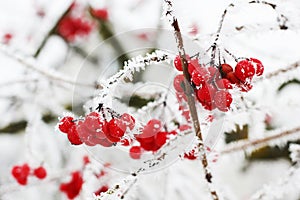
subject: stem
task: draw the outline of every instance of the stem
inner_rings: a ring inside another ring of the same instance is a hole
[[[37,58],[41,51],[44,47],[46,43],[50,36],[53,36],[51,35],[55,34],[58,24],[62,18],[66,16],[69,12],[71,9],[73,2],[68,6],[67,10],[64,11],[61,16],[56,22],[53,27],[52,27],[44,38],[36,51],[33,56],[35,58]]]
[[[208,184],[212,198],[215,200],[219,199],[218,195],[216,191],[212,186],[212,175],[209,169],[207,157],[204,146],[203,139],[197,112],[195,99],[194,96],[194,91],[192,87],[189,82],[190,78],[190,76],[188,72],[188,65],[182,37],[177,18],[173,15],[172,4],[173,3],[169,0],[163,0],[166,4],[167,8],[166,13],[165,12],[166,17],[170,17],[169,21],[174,29],[174,33],[177,44],[178,51],[180,56],[183,68],[183,74],[185,78],[184,83],[185,89],[185,93],[187,97],[187,101],[189,108],[195,132],[196,135],[199,141],[198,145],[199,151],[200,152],[201,152],[202,157],[201,159],[205,174],[205,178]]]
[[[237,145],[234,146],[230,148],[228,148],[220,152],[221,155],[232,153],[234,152],[246,150],[246,149],[255,147],[265,145],[265,144],[274,140],[286,137],[294,134],[298,132],[300,132],[300,127],[296,127],[296,128],[291,129],[280,133],[275,135],[269,136],[261,139],[251,140],[253,141],[248,141],[244,143]]]

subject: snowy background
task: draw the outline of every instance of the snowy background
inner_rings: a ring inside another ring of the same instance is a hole
[[[98,92],[91,86],[98,80],[105,79],[117,72],[118,64],[115,51],[98,33],[98,26],[94,24],[90,34],[68,43],[58,35],[47,35],[72,2],[67,0],[54,0],[50,1],[38,0],[7,1],[1,0],[0,5],[0,117],[0,200],[21,199],[31,200],[40,199],[67,199],[65,195],[59,191],[59,183],[69,179],[67,174],[82,167],[82,157],[91,153],[82,146],[72,146],[64,135],[55,128],[59,118],[66,112],[74,111],[76,115],[84,115],[83,106],[89,98]],[[221,153],[226,147],[224,132],[231,132],[235,125],[248,125],[248,139],[260,139],[299,126],[300,122],[300,84],[295,81],[282,87],[282,84],[291,80],[300,80],[300,71],[296,69],[269,79],[257,80],[252,90],[244,96],[246,105],[237,110],[239,101],[235,102],[235,108],[222,117],[224,123],[223,130],[213,150],[219,154],[217,162],[212,162],[215,185],[225,199],[235,200],[256,199],[279,199],[298,200],[300,196],[299,168],[295,168],[295,173],[290,174],[292,165],[287,148],[287,140],[283,139],[264,145],[278,145],[277,151],[259,153],[255,155],[241,151],[225,154]],[[238,57],[252,57],[259,58],[265,66],[265,75],[286,67],[300,60],[300,35],[299,30],[300,14],[300,2],[296,0],[271,2],[277,5],[277,13],[268,6],[260,4],[251,5],[244,1],[234,1],[236,7],[230,8],[224,22],[219,44]],[[162,0],[126,0],[94,1],[77,1],[79,17],[88,4],[94,8],[107,8],[109,15],[109,25],[115,36],[129,55],[143,54],[151,48],[172,44],[170,51],[174,50],[174,39],[169,37],[171,28],[162,15]],[[141,174],[124,199],[160,199],[164,200],[195,199],[210,199],[200,161],[179,159],[169,166],[148,174]],[[189,42],[194,42],[201,51],[208,48],[212,43],[224,10],[233,1],[174,0],[175,14],[178,18],[183,33]],[[129,176],[115,169],[125,163],[119,163],[120,158],[114,153],[107,152],[108,157],[114,155],[110,160],[112,167],[106,169],[106,175],[98,179],[91,175],[93,170],[98,172],[104,168],[102,163],[97,161],[100,155],[91,155],[91,164],[84,174],[85,183],[77,199],[93,199],[93,193],[103,184],[111,186]],[[19,186],[10,174],[12,166],[26,162],[35,167],[43,163],[48,173],[46,180],[29,179],[27,186]],[[165,65],[154,65],[148,67],[139,79],[147,84],[160,86],[156,89],[168,88],[172,79],[176,73],[174,69]],[[287,30],[279,30],[277,19],[278,13],[283,13],[287,18]],[[141,84],[134,86],[128,84],[122,91],[126,93],[126,87],[133,87],[136,92],[146,93]],[[33,56],[47,37],[45,45],[37,57]],[[287,139],[299,142],[299,134]],[[266,194],[259,197],[255,196],[259,192]],[[84,84],[74,86],[74,81]],[[267,131],[267,126],[272,127],[271,131]],[[12,35],[10,39],[6,39],[8,34]],[[146,47],[139,50],[135,47]],[[87,14],[86,19],[92,20]],[[163,34],[156,35],[157,31]]]

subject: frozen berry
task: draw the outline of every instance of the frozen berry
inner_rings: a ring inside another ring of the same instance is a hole
[[[174,60],[174,64],[175,68],[179,71],[183,71],[181,60],[181,57],[178,55],[177,55]],[[191,59],[190,58],[187,54],[186,56],[187,62]]]
[[[79,136],[77,130],[76,126],[72,126],[68,132],[68,138],[71,144],[75,145],[79,145],[82,144],[82,141],[81,141]]]
[[[247,60],[243,60],[238,62],[235,68],[235,72],[234,73],[237,78],[242,82],[244,83],[248,79],[250,79],[251,80],[255,74],[255,69],[251,62]]]
[[[236,76],[234,73],[235,72],[229,72],[226,76],[227,79],[233,84],[239,84],[240,82],[240,81]]]
[[[121,120],[126,126],[127,128],[128,126],[130,130],[134,130],[133,129],[135,125],[135,120],[130,114],[126,113],[124,113],[123,115],[122,113]]]
[[[207,85],[204,85],[200,88],[197,90],[197,96],[200,102],[211,102],[214,95],[216,91],[215,87],[209,84],[205,84]]]
[[[233,72],[233,68],[228,64],[225,63],[221,65],[221,73],[223,73],[225,75],[231,72]]]
[[[232,102],[232,98],[231,94],[227,91],[221,90],[222,91],[217,91],[214,97],[214,101],[215,105],[219,110],[224,112],[228,111]]]
[[[140,159],[141,155],[141,147],[139,146],[132,146],[129,151],[130,153],[130,157],[133,159]]]
[[[264,67],[261,61],[257,59],[253,58],[250,58],[250,60],[254,66],[256,71],[256,75],[259,76],[261,76],[262,75],[264,71]]]
[[[72,173],[72,178],[69,182],[65,183],[62,183],[60,186],[60,191],[64,192],[67,196],[69,199],[73,199],[78,196],[81,190],[83,184],[83,180],[82,175],[80,172],[81,171],[76,171]]]
[[[183,75],[181,74],[179,75],[178,75],[174,78],[173,85],[175,90],[180,93],[184,93],[184,79],[185,79]]]
[[[33,174],[39,179],[43,179],[47,176],[47,172],[45,168],[42,166],[39,167],[35,169],[34,170]]]
[[[232,89],[233,88],[230,81],[228,79],[222,78],[224,79],[219,79],[221,80],[216,81],[216,86],[220,89]]]
[[[69,116],[65,116],[67,117],[64,117],[61,119],[58,127],[60,131],[64,133],[68,133],[69,129],[76,124],[73,122],[74,118]]]

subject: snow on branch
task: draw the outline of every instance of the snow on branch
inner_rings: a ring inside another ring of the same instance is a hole
[[[28,56],[23,55],[22,53],[17,50],[5,45],[1,44],[0,45],[0,51],[4,54],[18,62],[23,66],[29,69],[34,71],[50,80],[50,81],[54,81],[74,85],[86,87],[95,87],[95,85],[94,84],[82,83],[75,82],[71,79],[70,78],[66,78],[65,75],[58,73],[60,72],[55,71],[52,69],[46,69],[39,66],[37,61],[34,57]]]
[[[265,146],[273,146],[277,145],[286,144],[288,140],[289,141],[292,141],[299,140],[300,136],[300,127],[296,127],[294,128],[282,130],[278,130],[270,131],[270,136],[264,138],[252,140],[246,140],[235,142],[230,145],[225,149],[219,152],[222,155],[228,154],[240,151],[244,151],[251,152],[258,148]]]

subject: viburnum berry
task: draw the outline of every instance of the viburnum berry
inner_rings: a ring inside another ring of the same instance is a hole
[[[68,133],[69,129],[76,124],[73,122],[74,118],[70,116],[65,116],[67,117],[64,117],[61,119],[58,127],[60,131],[64,133]]]
[[[58,24],[57,29],[58,34],[62,36],[63,38],[69,42],[73,42],[77,36],[83,36],[87,35],[91,32],[92,28],[91,22],[85,21],[81,18],[76,18],[69,16],[64,16],[66,17],[62,18]]]
[[[238,62],[235,68],[235,72],[234,73],[237,78],[242,82],[246,82],[247,79],[252,80],[252,79],[255,74],[255,69],[251,62],[247,60],[243,60]]]
[[[83,184],[83,180],[82,175],[80,171],[76,171],[72,173],[72,178],[69,182],[65,183],[61,183],[60,187],[60,191],[65,193],[69,199],[73,199],[78,196],[81,190]]]
[[[240,82],[240,81],[236,76],[234,72],[230,72],[226,74],[226,78],[233,84],[239,84]]]
[[[264,71],[264,67],[261,61],[257,59],[253,58],[248,59],[251,61],[254,66],[256,73],[257,76],[261,76],[262,75]]]
[[[191,60],[188,64],[188,72],[190,75],[191,77],[194,71],[195,70],[200,68],[199,60],[196,58],[195,59],[191,59]]]
[[[135,125],[135,120],[131,115],[127,113],[123,113],[121,117],[121,121],[124,122],[122,123],[126,125],[127,128],[128,126],[130,130],[134,130],[133,129]]]
[[[181,60],[181,59],[180,55],[177,55],[174,60],[174,64],[175,68],[179,71],[183,71]],[[186,60],[189,61],[190,59],[190,58],[187,54],[186,56]]]
[[[106,125],[106,131],[103,132],[106,134],[108,140],[112,142],[119,142],[125,133],[126,127],[120,120],[121,119],[116,119],[112,118]]]
[[[221,73],[222,73],[226,76],[228,73],[233,72],[233,68],[228,64],[224,63],[225,64],[221,64],[221,69],[220,67]]]
[[[107,8],[101,8],[99,9],[91,9],[90,13],[91,13],[92,16],[98,19],[103,21],[107,21],[108,19],[108,12]]]
[[[47,173],[46,169],[42,166],[39,167],[35,169],[34,169],[33,173],[35,177],[36,176],[38,179],[42,179],[46,178],[47,174]]]
[[[162,147],[166,142],[168,133],[166,132],[158,132],[155,138],[155,143],[158,147]]]
[[[231,89],[233,88],[231,83],[228,79],[224,78],[222,79],[221,79],[217,81],[216,82],[216,86],[220,89]]]
[[[228,111],[232,102],[232,97],[230,93],[228,91],[220,90],[221,91],[217,91],[214,97],[214,101],[215,105],[219,110],[224,112]]]
[[[26,185],[27,183],[28,177],[30,172],[30,168],[28,164],[26,163],[20,166],[14,166],[11,171],[12,175],[17,181],[20,185]]]
[[[216,91],[216,88],[210,84],[206,84],[204,85],[200,88],[197,91],[197,96],[200,102],[211,102]]]
[[[185,79],[183,74],[179,74],[181,75],[177,75],[174,79],[173,84],[175,90],[180,93],[184,93],[184,79]]]
[[[83,143],[82,142],[79,136],[77,131],[77,127],[76,126],[73,126],[69,129],[68,134],[68,138],[71,144],[75,145],[79,145]]]
[[[98,196],[103,192],[105,192],[110,188],[106,185],[105,185],[101,187],[95,192],[93,193],[97,196]]]
[[[198,70],[194,70],[194,71],[191,78],[193,83],[197,86],[199,86],[205,84],[206,80],[205,80],[204,76],[201,75]]]
[[[141,147],[139,146],[132,146],[129,151],[130,155],[131,158],[134,159],[140,159],[142,151]]]

